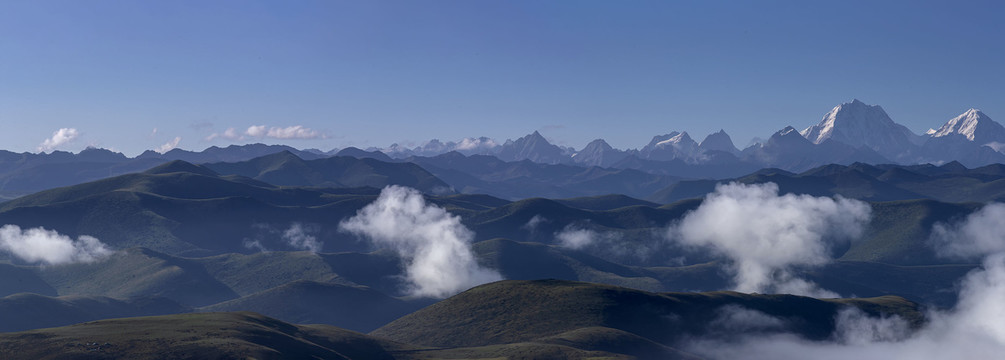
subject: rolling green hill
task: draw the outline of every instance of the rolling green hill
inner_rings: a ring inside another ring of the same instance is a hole
[[[220,174],[241,176],[280,186],[345,187],[372,187],[381,188],[391,184],[411,187],[426,193],[444,194],[452,192],[449,185],[415,164],[387,162],[369,158],[360,158],[340,156],[309,160],[304,160],[288,151],[284,151],[242,162],[205,164],[204,166]]]
[[[199,263],[190,259],[176,257],[141,248],[134,248],[116,253],[106,260],[87,264],[72,264],[37,268],[36,274],[50,285],[61,295],[86,295],[107,296],[117,298],[130,298],[140,296],[161,296],[189,306],[203,306],[239,297],[236,293],[227,286],[213,278]]]
[[[429,346],[452,347],[480,346],[524,342],[560,336],[571,331],[600,327],[623,331],[659,344],[670,345],[689,336],[732,336],[755,330],[727,325],[717,329],[714,322],[726,309],[740,307],[780,319],[786,324],[785,329],[808,339],[826,339],[833,331],[836,311],[845,306],[853,306],[873,315],[885,314],[901,316],[918,327],[923,321],[923,315],[916,304],[898,297],[824,300],[788,295],[763,295],[728,292],[696,293],[653,293],[605,285],[554,280],[502,281],[477,287],[403,317],[374,331],[372,335],[403,342]],[[771,333],[779,329],[762,329]]]
[[[394,359],[390,352],[414,349],[409,346],[366,336],[362,334],[329,326],[297,326],[253,313],[206,313],[105,320],[63,327],[15,333],[0,334],[0,357],[14,359],[82,358],[97,359],[130,358],[216,358],[220,359],[243,358],[268,359],[310,358],[331,359]]]
[[[220,312],[225,311],[252,311],[292,323],[305,324],[328,324],[351,330],[366,332],[371,331],[399,317],[409,313],[423,306],[427,302],[408,302],[393,298],[367,287],[359,287],[300,280],[236,299],[200,308],[200,311]]]
[[[184,313],[192,310],[165,298],[149,297],[121,300],[100,296],[70,296],[52,297],[28,293],[21,293],[0,298],[0,332],[20,331],[44,327],[60,326],[89,321],[110,318]]]
[[[1005,200],[1005,175],[998,165],[990,165],[970,170],[955,161],[938,167],[930,165],[872,165],[861,163],[846,165],[825,165],[796,174],[783,171],[759,171],[739,178],[714,180],[685,180],[672,184],[649,195],[646,199],[658,203],[667,203],[689,198],[701,197],[713,191],[716,184],[734,181],[747,184],[773,182],[778,184],[780,193],[810,194],[816,196],[832,196],[836,195],[873,202],[919,199],[932,199],[945,202],[981,202]]]

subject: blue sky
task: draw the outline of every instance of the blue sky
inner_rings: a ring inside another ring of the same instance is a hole
[[[0,149],[34,152],[60,128],[71,141],[44,148],[78,151],[87,146],[107,147],[131,155],[172,143],[189,150],[253,142],[284,143],[300,148],[362,147],[486,136],[500,140],[519,137],[537,130],[558,144],[579,148],[599,137],[620,148],[641,148],[653,135],[684,130],[698,140],[722,127],[741,148],[754,136],[765,137],[787,125],[803,128],[816,123],[831,107],[854,99],[883,106],[893,119],[919,133],[975,106],[1000,122],[1005,122],[1005,21],[1005,2],[835,1],[393,1],[10,1],[0,4]]]

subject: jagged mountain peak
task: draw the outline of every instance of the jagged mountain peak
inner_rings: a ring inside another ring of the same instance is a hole
[[[602,139],[595,139],[588,144],[581,150],[575,153],[572,157],[573,162],[586,165],[608,167],[622,160],[627,156],[626,152],[615,149]]]
[[[977,142],[982,144],[992,142],[1005,142],[1005,127],[998,123],[976,108],[971,108],[965,112],[950,120],[937,130],[933,132],[930,136],[935,137],[943,137],[957,134],[962,136],[971,141]]]
[[[537,131],[516,140],[507,140],[498,153],[498,157],[505,161],[513,161],[530,160],[535,162],[548,163],[552,164],[565,162],[569,159],[566,154],[566,150],[549,142],[546,138]]]
[[[680,134],[680,133],[676,131],[672,131],[672,132],[667,134],[659,135],[654,136],[648,144],[643,148],[651,148],[655,146],[659,143],[665,141],[674,137]]]
[[[682,145],[686,144],[695,143],[695,142],[689,135],[686,131],[685,132],[681,132],[671,137],[656,144],[656,146],[677,145]]]
[[[844,103],[832,108],[817,125],[808,127],[800,133],[809,140],[818,144],[830,138],[853,145],[858,146],[863,144],[851,142],[862,142],[861,138],[857,140],[850,138],[856,133],[898,126],[893,121],[879,105],[869,105],[854,98],[852,102]]]
[[[789,136],[794,132],[798,133],[798,132],[794,127],[790,126],[786,126],[786,127],[778,131],[774,134],[773,133],[772,137],[776,137]]]
[[[831,140],[855,147],[867,147],[890,159],[899,160],[908,160],[917,146],[919,137],[904,126],[896,123],[889,116],[879,105],[869,105],[855,98],[852,102],[840,104],[825,114],[818,124],[807,128],[800,132],[803,137],[816,144]]]
[[[603,139],[595,139],[586,145],[583,150],[584,152],[588,149],[595,149],[610,150],[614,149]]]
[[[707,151],[722,151],[730,153],[738,153],[739,151],[735,146],[731,138],[724,130],[720,129],[719,131],[708,135],[699,143],[699,147]]]

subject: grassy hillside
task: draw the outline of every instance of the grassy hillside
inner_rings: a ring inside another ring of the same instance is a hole
[[[401,318],[374,331],[373,335],[404,342],[433,346],[482,346],[496,344],[524,342],[549,337],[584,328],[601,327],[621,330],[660,344],[670,345],[686,336],[727,336],[750,330],[729,327],[717,328],[710,325],[728,307],[741,307],[781,319],[787,324],[786,329],[809,339],[825,339],[833,332],[835,314],[842,306],[855,306],[870,314],[897,314],[919,325],[923,317],[916,304],[897,297],[845,300],[823,300],[787,295],[760,295],[729,292],[695,293],[654,293],[596,284],[553,280],[533,281],[503,281],[480,286]]]
[[[163,254],[146,249],[135,248],[116,253],[106,260],[88,264],[73,264],[38,268],[35,272],[61,295],[96,295],[120,298],[130,298],[140,296],[162,296],[190,306],[203,306],[239,297],[234,291],[211,276],[199,263],[192,260]]]
[[[185,358],[242,359],[391,359],[411,360],[428,359],[531,359],[552,358],[575,359],[689,359],[694,358],[667,348],[646,342],[630,335],[603,329],[589,329],[532,342],[471,347],[433,348],[405,344],[326,325],[294,325],[250,312],[202,313],[103,320],[62,327],[0,334],[0,357],[7,359],[55,359],[76,358],[99,359],[148,358],[181,359]],[[626,349],[622,352],[600,350],[619,338],[629,339],[615,343],[638,344],[643,347]]]
[[[302,280],[292,282],[270,289],[236,299],[200,308],[200,311],[218,312],[225,311],[252,311],[292,323],[305,324],[328,324],[356,331],[368,332],[397,318],[420,308],[426,302],[408,302],[393,298],[369,288],[323,283]]]
[[[57,295],[56,290],[33,272],[31,268],[25,268],[7,264],[0,263],[0,297],[18,293],[32,293],[44,295]]]
[[[907,200],[872,204],[872,219],[861,240],[853,243],[849,249],[840,257],[841,260],[879,262],[900,265],[923,265],[948,263],[949,260],[938,257],[929,241],[930,231],[936,222],[948,222],[960,219],[980,207],[980,203],[958,204],[946,203],[930,200]]]
[[[781,171],[769,171],[761,170],[748,175],[731,179],[709,180],[686,180],[670,185],[651,194],[645,199],[660,203],[674,202],[683,199],[701,197],[713,191],[716,183],[735,181],[748,184],[772,182],[778,184],[781,193],[809,194],[816,196],[832,196],[837,195],[861,200],[878,202],[927,198],[947,202],[981,202],[1005,200],[1005,175],[998,164],[971,169],[954,162],[938,167],[927,165],[873,165],[858,163],[847,165],[830,164],[810,169],[798,174]]]
[[[52,297],[27,293],[21,293],[0,298],[0,332],[18,331],[43,327],[61,326],[88,321],[109,318],[183,313],[192,310],[167,299],[151,297],[122,300],[99,296],[70,296]]]
[[[390,352],[412,349],[404,345],[329,326],[297,326],[253,313],[206,313],[105,320],[63,327],[16,333],[0,334],[0,357],[14,359],[74,358],[102,359],[123,358],[209,358],[226,359],[235,358],[274,359],[309,358],[334,359],[394,359]]]
[[[281,186],[344,187],[374,187],[379,188],[393,184],[411,187],[427,193],[450,193],[449,185],[415,164],[386,162],[368,158],[358,159],[354,157],[340,156],[309,160],[304,160],[290,152],[285,151],[241,162],[225,163],[211,163],[204,166],[220,174],[237,175]]]

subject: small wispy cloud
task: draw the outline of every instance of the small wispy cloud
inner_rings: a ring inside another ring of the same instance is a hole
[[[621,234],[614,232],[602,232],[573,224],[569,224],[560,231],[555,234],[556,243],[562,247],[574,250],[584,249],[593,245],[602,243],[608,251],[612,249],[618,241],[622,238]]]
[[[189,124],[189,128],[199,131],[204,130],[212,129],[214,126],[212,122],[206,121],[200,121],[202,122],[197,122]]]
[[[206,142],[220,138],[230,140],[261,139],[266,138],[287,140],[292,139],[302,140],[317,139],[324,139],[328,137],[322,132],[299,125],[284,127],[268,127],[264,125],[252,125],[242,132],[232,127],[227,129],[222,132],[213,133],[205,138]]]
[[[176,148],[182,139],[181,137],[175,137],[174,139],[162,145],[155,150],[157,152],[163,154],[167,152]]]
[[[74,128],[61,128],[54,132],[51,137],[46,139],[37,147],[37,151],[42,152],[46,152],[51,151],[62,145],[69,143],[78,138],[80,134],[78,130]]]
[[[316,253],[320,252],[323,248],[323,244],[314,234],[318,231],[317,227],[306,226],[306,225],[299,223],[293,223],[290,227],[283,232],[282,237],[288,245],[298,250],[304,250]]]
[[[314,139],[323,138],[323,136],[320,132],[298,125],[293,126],[282,128],[274,127],[269,129],[265,136],[267,137],[279,139]]]

